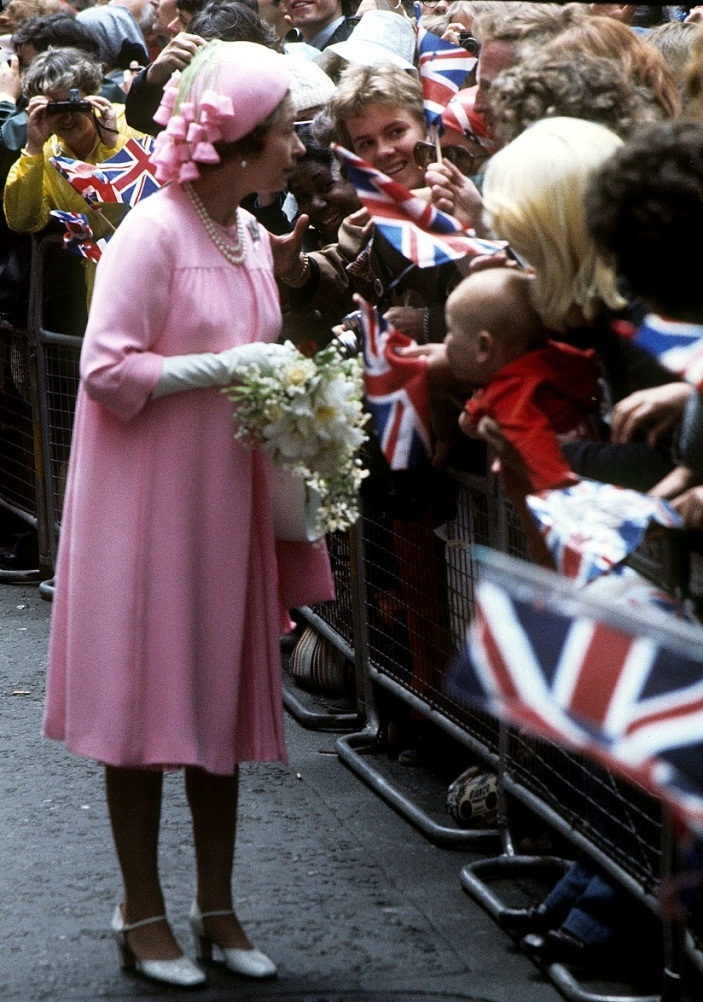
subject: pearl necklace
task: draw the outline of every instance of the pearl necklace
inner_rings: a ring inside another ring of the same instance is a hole
[[[211,239],[222,255],[231,263],[237,265],[244,261],[247,251],[244,235],[244,228],[238,209],[235,214],[237,233],[237,243],[226,240],[218,230],[215,223],[210,216],[202,200],[190,183],[184,183],[182,186]]]

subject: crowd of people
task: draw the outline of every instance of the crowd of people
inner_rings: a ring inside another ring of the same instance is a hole
[[[444,111],[438,136],[429,132],[417,66],[415,12],[404,0],[264,0],[10,0],[0,18],[0,170],[5,212],[0,237],[0,311],[21,323],[29,235],[57,229],[52,209],[87,213],[96,239],[108,238],[99,265],[57,251],[46,259],[44,325],[85,339],[57,566],[44,733],[105,765],[107,800],[125,892],[111,923],[125,965],[161,982],[191,986],[206,980],[170,932],[160,883],[157,849],[162,772],[183,767],[193,826],[198,880],[190,917],[202,959],[216,954],[234,973],[255,978],[275,976],[276,964],[252,945],[237,919],[231,895],[239,763],[285,758],[281,719],[279,638],[293,607],[333,597],[332,578],[325,545],[275,541],[261,457],[232,438],[230,408],[218,390],[267,343],[289,339],[309,355],[352,326],[359,294],[414,343],[404,354],[427,360],[435,455],[420,469],[392,474],[372,442],[364,500],[386,532],[387,553],[376,562],[377,634],[393,601],[410,637],[407,669],[419,689],[432,683],[433,633],[409,628],[441,604],[437,580],[410,567],[408,543],[436,552],[435,529],[447,504],[446,465],[486,471],[486,447],[500,458],[506,490],[525,523],[533,559],[550,561],[523,508],[526,494],[588,477],[668,498],[690,529],[703,529],[702,409],[697,391],[620,336],[650,313],[703,334],[703,301],[695,288],[703,194],[703,7],[422,0],[423,26],[478,58]],[[499,254],[419,269],[378,231],[330,145],[335,142],[483,237],[507,242]],[[573,960],[611,950],[623,928],[612,882],[583,863],[568,878],[579,891],[566,908],[564,886],[541,908],[508,917],[545,960]],[[155,137],[154,163],[163,188],[134,207],[88,204],[50,162],[58,155],[97,165],[145,135]],[[568,925],[574,901],[589,920]]]

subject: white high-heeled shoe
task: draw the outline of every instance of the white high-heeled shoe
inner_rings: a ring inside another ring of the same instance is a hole
[[[201,913],[195,900],[191,906],[189,918],[196,944],[196,954],[199,960],[213,960],[213,947],[216,952],[214,959],[220,959],[230,971],[247,978],[256,979],[274,978],[277,974],[277,968],[273,961],[262,952],[256,949],[223,948],[218,946],[205,931],[203,920],[212,917],[225,916],[234,914],[232,910],[226,910]]]
[[[153,917],[126,925],[119,904],[114,913],[111,924],[111,930],[117,942],[121,956],[123,969],[137,971],[145,977],[158,982],[184,987],[193,987],[204,984],[207,980],[204,972],[189,958],[184,955],[178,958],[169,960],[139,960],[126,942],[126,934],[134,929],[161,921],[166,921],[166,915]]]

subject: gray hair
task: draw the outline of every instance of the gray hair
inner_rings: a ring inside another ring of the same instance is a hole
[[[103,74],[101,66],[79,49],[70,47],[50,48],[36,56],[24,75],[22,83],[23,95],[27,100],[38,95],[45,95],[49,92],[77,88],[85,95],[98,93],[102,84]]]

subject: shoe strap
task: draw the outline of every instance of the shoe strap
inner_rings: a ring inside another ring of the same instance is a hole
[[[164,921],[167,921],[167,917],[165,914],[148,918],[129,924],[130,925],[125,924],[123,928],[123,932],[129,932],[137,928]]]
[[[221,910],[205,912],[200,914],[200,918],[203,919],[214,917],[219,917],[230,916],[235,914],[233,909],[228,909],[226,910]]]

